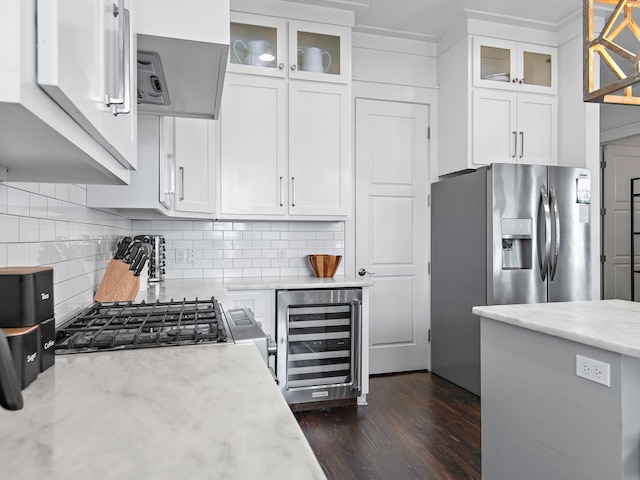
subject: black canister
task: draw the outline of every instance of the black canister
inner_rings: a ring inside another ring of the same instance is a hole
[[[0,271],[0,304],[2,308],[0,312],[0,327],[15,328],[33,326],[54,317],[53,278],[53,267],[2,267]]]
[[[40,372],[43,372],[50,367],[54,365],[55,361],[55,319],[51,318],[42,322],[38,325],[38,353],[40,368]]]
[[[4,328],[3,331],[7,338],[16,370],[17,375],[21,384],[21,388],[24,389],[36,379],[40,371],[40,363],[38,353],[38,326],[21,328]]]

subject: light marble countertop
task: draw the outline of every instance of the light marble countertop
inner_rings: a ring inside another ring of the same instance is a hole
[[[211,278],[199,279],[168,279],[161,282],[149,283],[147,289],[139,293],[134,301],[141,301],[152,302],[157,300],[161,301],[198,298],[204,300],[213,296],[223,304],[228,300],[227,292],[246,290],[306,289],[311,288],[343,288],[372,286],[372,281],[366,278],[362,279],[358,278],[339,276],[332,278],[319,278],[311,276],[300,276],[298,277],[253,277],[241,279],[215,279]]]
[[[640,303],[621,300],[602,300],[598,301],[567,302],[513,305],[483,306],[474,306],[472,312],[479,316],[506,323],[629,356],[640,358]]]
[[[279,289],[295,289],[318,288],[344,288],[372,286],[371,278],[361,277],[336,276],[331,278],[321,278],[310,276],[298,276],[296,277],[251,277],[240,279],[228,279],[224,281],[225,288],[230,291],[235,290],[256,290]]]
[[[15,479],[186,479],[324,479],[324,474],[294,417],[253,345],[198,345],[57,356],[55,366],[40,374],[37,380],[23,391],[25,407],[20,411],[12,412],[0,409],[0,463],[4,477]]]

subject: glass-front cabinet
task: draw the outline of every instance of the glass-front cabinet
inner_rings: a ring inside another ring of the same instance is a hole
[[[530,92],[555,94],[557,90],[557,52],[555,48],[541,45],[528,44],[512,41],[473,37],[473,83],[475,87],[497,88]]]
[[[228,70],[233,72],[329,82],[348,83],[350,78],[350,29],[345,27],[276,18],[235,12],[231,12],[230,39],[230,48]]]

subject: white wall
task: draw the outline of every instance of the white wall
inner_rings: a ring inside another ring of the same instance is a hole
[[[132,222],[125,218],[86,207],[86,185],[22,183],[0,183],[0,266],[52,266],[54,271],[54,299],[56,320],[58,324],[69,315],[92,302],[95,289],[99,283],[115,248],[117,237],[131,234]]]
[[[600,234],[601,225],[600,218],[600,139],[599,135],[600,123],[599,104],[583,102],[583,85],[582,22],[578,20],[565,28],[559,35],[558,59],[559,71],[558,107],[559,143],[559,166],[585,167],[591,169],[592,179],[591,210],[591,243],[592,247],[591,264],[592,288],[591,298],[595,300],[600,299],[601,277],[600,255],[601,251]]]

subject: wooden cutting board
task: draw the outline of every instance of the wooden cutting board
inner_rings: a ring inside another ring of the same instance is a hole
[[[109,263],[94,297],[94,301],[105,302],[132,301],[138,293],[139,285],[135,289],[135,281],[132,273],[129,269],[130,265],[118,259],[112,259]]]

